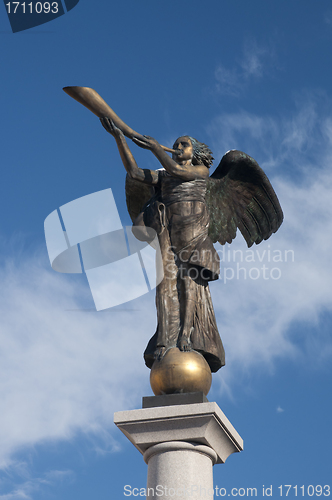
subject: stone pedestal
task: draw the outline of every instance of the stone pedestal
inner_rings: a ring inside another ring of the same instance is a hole
[[[117,412],[114,416],[114,422],[126,436],[143,455],[148,467],[147,498],[169,498],[178,499],[189,498],[193,500],[213,500],[213,481],[212,468],[214,464],[223,463],[231,453],[238,452],[243,449],[243,441],[237,432],[215,402],[209,402],[189,403],[197,396],[183,395],[160,396],[143,399],[152,400],[159,406],[151,407],[151,401],[145,401],[144,409]],[[168,397],[170,405],[162,406],[168,403]]]

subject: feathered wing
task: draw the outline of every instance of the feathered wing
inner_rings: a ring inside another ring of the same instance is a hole
[[[253,158],[238,150],[232,150],[225,154],[217,168],[208,180],[207,185],[206,201],[210,216],[209,235],[214,243],[218,240],[221,244],[230,243],[235,238],[237,228],[239,228],[249,247],[269,238],[271,234],[277,231],[283,220],[283,213],[278,199],[266,175]]]
[[[134,221],[148,201],[153,197],[155,193],[155,189],[150,185],[144,183],[133,179],[127,174],[126,177],[125,188],[127,208],[132,221]]]

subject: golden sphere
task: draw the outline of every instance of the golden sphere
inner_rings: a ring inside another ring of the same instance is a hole
[[[155,360],[150,373],[150,381],[151,387],[155,395],[178,393],[197,392],[203,391],[206,396],[211,388],[212,376],[210,368],[204,357],[196,351],[189,351],[185,352],[181,351],[177,348],[170,348],[161,360]]]

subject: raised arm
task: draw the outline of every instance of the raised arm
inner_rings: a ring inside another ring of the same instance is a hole
[[[134,179],[148,184],[157,184],[159,178],[157,172],[152,170],[139,168],[130,150],[124,135],[122,131],[114,125],[114,124],[110,119],[105,117],[100,119],[101,122],[106,131],[108,132],[115,138],[122,161],[125,168],[129,176]]]
[[[209,169],[204,165],[192,165],[192,148],[191,150],[191,154],[189,154],[190,148],[190,144],[186,145],[182,143],[174,153],[172,158],[167,154],[156,140],[148,136],[144,136],[144,141],[140,138],[133,138],[134,142],[141,147],[146,149],[150,149],[157,158],[161,164],[169,174],[175,177],[178,177],[186,181],[205,178],[209,177]]]

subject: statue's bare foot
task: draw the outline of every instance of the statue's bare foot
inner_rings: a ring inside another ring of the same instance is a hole
[[[158,360],[160,361],[163,357],[166,352],[166,347],[164,346],[161,346],[157,347],[154,353],[154,359]]]
[[[188,337],[184,336],[183,335],[179,342],[179,349],[182,351],[188,351],[192,350],[191,342],[190,341]]]

